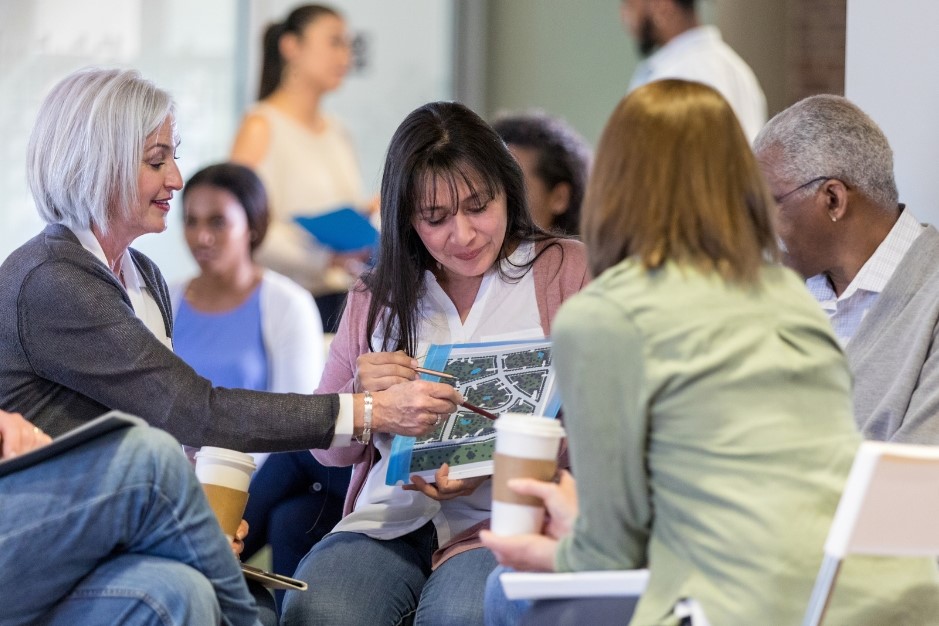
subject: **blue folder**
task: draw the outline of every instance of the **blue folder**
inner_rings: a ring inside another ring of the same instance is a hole
[[[298,216],[293,219],[311,234],[320,244],[340,253],[357,251],[369,248],[375,247],[378,241],[378,232],[366,217],[351,207],[344,207],[330,212],[314,216]]]

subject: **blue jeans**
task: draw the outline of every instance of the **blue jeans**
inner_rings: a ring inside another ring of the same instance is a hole
[[[342,517],[343,506],[351,475],[351,467],[329,467],[321,465],[308,451],[271,454],[253,478],[249,489],[250,495],[244,516],[250,526],[242,558],[246,560],[267,544],[271,545],[273,571],[292,576],[300,562],[317,542],[330,531]],[[282,605],[283,591],[277,590],[278,605]]]
[[[484,608],[485,626],[515,626],[520,624],[522,618],[532,605],[532,601],[524,600],[509,600],[505,595],[499,577],[500,573],[515,571],[505,566],[499,565],[489,574],[484,591]]]
[[[450,626],[483,624],[483,595],[486,578],[497,562],[487,548],[473,549],[450,558],[431,572],[431,558],[436,546],[436,531],[430,522],[416,531],[394,540],[376,540],[359,533],[341,532],[330,534],[317,544],[300,564],[295,575],[310,585],[309,592],[286,592],[281,626],[316,624],[342,625],[383,624],[395,625],[413,623],[417,625],[444,624]]]
[[[112,432],[53,458],[0,479],[0,585],[4,625],[43,623],[60,624],[152,624],[167,625],[197,624],[256,625],[257,607],[249,594],[237,562],[208,505],[190,466],[174,439],[156,428],[134,427]]]

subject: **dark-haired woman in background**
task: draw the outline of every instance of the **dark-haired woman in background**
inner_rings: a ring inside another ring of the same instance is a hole
[[[336,10],[323,5],[309,4],[296,7],[282,22],[271,24],[264,34],[262,71],[258,104],[245,117],[234,142],[230,159],[253,168],[263,181],[270,200],[271,222],[268,237],[255,256],[261,264],[289,277],[316,296],[327,331],[333,331],[343,297],[350,284],[350,276],[368,255],[335,255],[319,245],[293,218],[314,215],[347,206],[363,207],[365,203],[360,170],[350,138],[337,120],[323,112],[321,105],[323,97],[341,86],[351,63],[350,43],[344,19]]]
[[[529,209],[536,224],[543,229],[570,236],[577,236],[581,204],[583,200],[591,158],[590,150],[585,140],[572,128],[561,119],[539,112],[500,116],[493,123],[493,127],[506,143],[510,151],[519,163],[524,175]]]
[[[351,292],[318,390],[376,390],[417,377],[414,358],[425,354],[429,345],[546,337],[556,308],[586,282],[586,261],[582,243],[550,236],[533,223],[526,207],[522,171],[497,134],[473,112],[457,103],[432,103],[415,110],[402,122],[391,141],[382,179],[382,236],[376,265]],[[481,624],[484,583],[496,561],[478,545],[478,531],[487,525],[491,514],[491,482],[486,477],[451,481],[445,466],[437,473],[435,485],[414,477],[412,487],[387,486],[385,478],[393,437],[379,436],[337,455],[315,455],[325,463],[355,466],[343,521],[301,561],[296,576],[307,581],[316,593],[286,593],[283,624],[397,624],[413,615],[417,624]]]
[[[267,197],[262,182],[251,169],[230,162],[208,166],[193,175],[183,189],[183,217],[186,242],[201,271],[197,276],[171,289],[174,317],[174,351],[215,386],[287,393],[313,393],[319,383],[324,359],[323,335],[319,315],[310,294],[287,278],[258,266],[251,256],[265,238],[269,221]],[[340,518],[350,473],[349,468],[330,468],[320,465],[307,450],[274,454],[260,462],[251,483],[249,500],[244,516],[250,526],[242,556],[246,559],[270,542],[274,571],[291,574],[303,556]]]

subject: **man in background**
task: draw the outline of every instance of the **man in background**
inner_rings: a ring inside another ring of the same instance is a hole
[[[922,224],[899,202],[893,169],[893,153],[883,132],[869,116],[843,97],[826,95],[806,98],[775,116],[755,138],[754,151],[778,205],[777,226],[785,263],[806,278],[807,287],[826,312],[844,349],[854,377],[854,417],[865,439],[939,445],[939,230]]]
[[[696,0],[621,0],[621,17],[625,28],[636,40],[644,60],[637,69],[629,86],[629,91],[649,82],[662,79],[676,78],[701,82],[714,88],[726,98],[734,110],[749,140],[753,140],[766,121],[767,109],[765,96],[752,70],[740,56],[722,40],[721,34],[716,27],[700,24],[696,9]]]

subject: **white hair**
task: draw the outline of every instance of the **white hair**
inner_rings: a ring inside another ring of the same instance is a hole
[[[831,95],[818,95],[803,99],[775,116],[767,123],[754,140],[753,150],[759,157],[772,153],[778,176],[794,184],[801,184],[821,175],[836,178],[845,182],[879,205],[890,209],[898,204],[898,193],[894,176],[893,153],[885,135],[873,120],[858,107],[843,97]]]
[[[175,105],[170,95],[132,70],[88,68],[72,73],[55,85],[42,103],[29,141],[27,153],[27,180],[39,214],[47,223],[61,223],[72,228],[87,229],[94,225],[102,232],[107,232],[111,222],[128,218],[137,202],[137,182],[146,138],[160,127],[167,119],[175,117]]]

